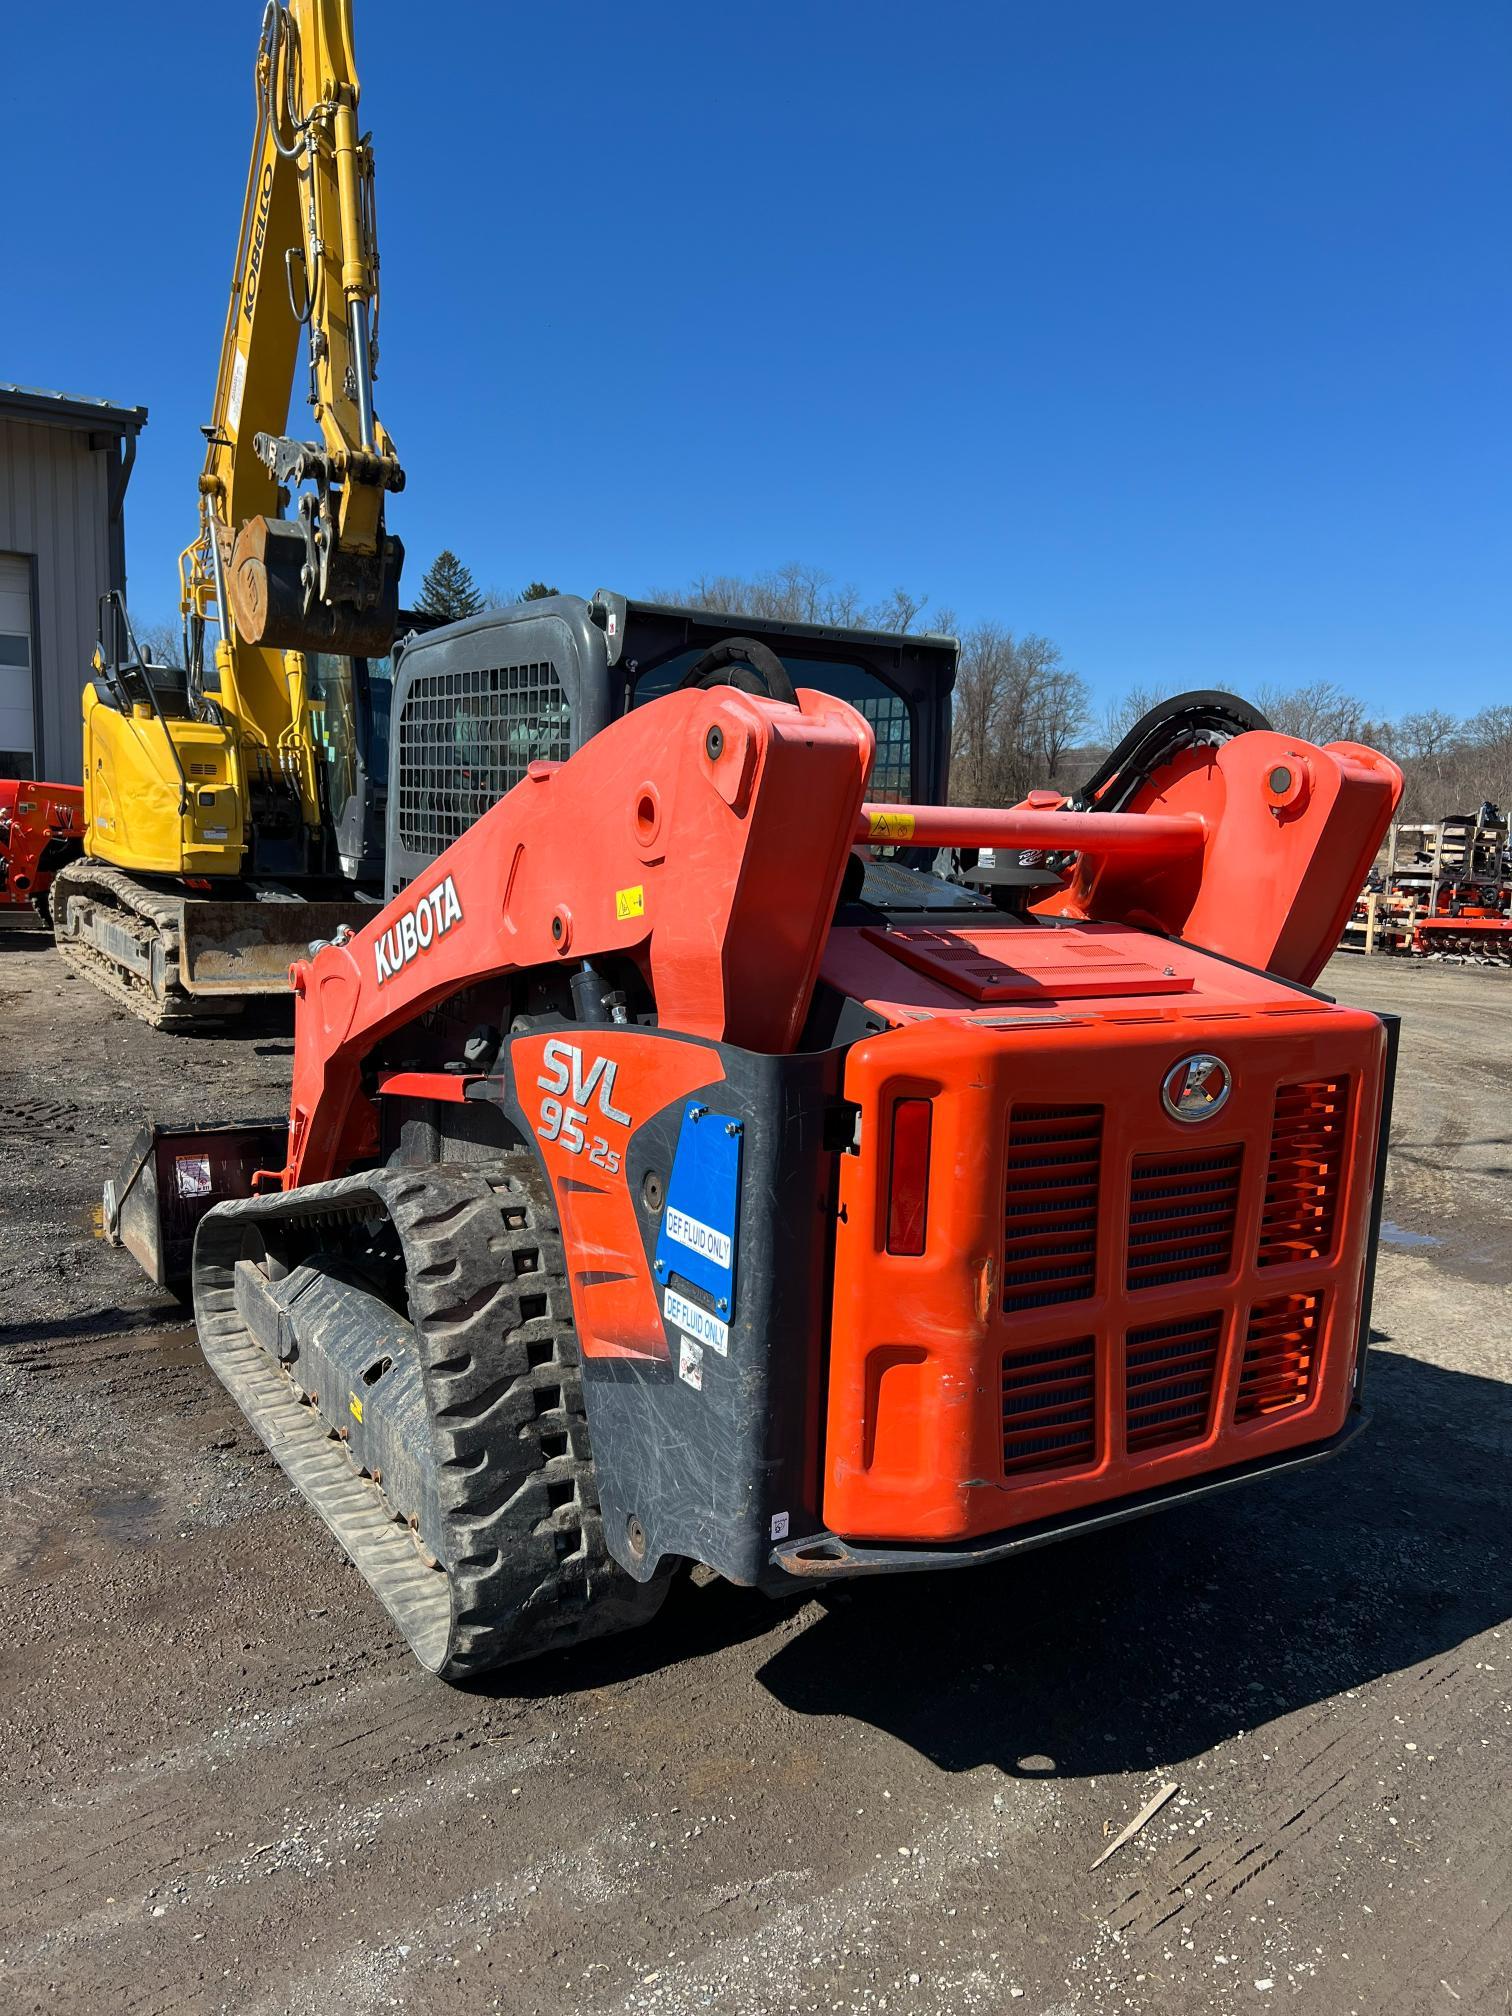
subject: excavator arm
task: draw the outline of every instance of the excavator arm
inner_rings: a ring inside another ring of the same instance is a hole
[[[237,1012],[248,995],[282,990],[291,955],[344,920],[357,902],[332,818],[330,757],[346,731],[340,677],[324,692],[305,654],[381,658],[393,645],[402,548],[384,529],[385,496],[404,482],[393,445],[374,413],[378,286],[371,145],[359,127],[351,0],[266,0],[255,60],[253,142],[198,498],[198,531],[179,562],[185,667],[150,663],[137,647],[119,591],[105,598],[93,677],[84,685],[83,858],[63,865],[50,893],[59,946],[90,978],[160,1028]],[[290,437],[290,403],[302,359],[315,426],[310,440]]]
[[[186,569],[186,614],[203,622],[213,602],[233,646],[232,702],[271,746],[287,731],[298,679],[284,652],[314,650],[379,656],[392,640],[402,548],[384,529],[384,499],[405,481],[393,447],[373,408],[379,293],[372,144],[361,132],[350,0],[268,0],[256,59],[254,140],[200,492],[202,528]],[[302,345],[318,440],[299,439],[285,431]]]

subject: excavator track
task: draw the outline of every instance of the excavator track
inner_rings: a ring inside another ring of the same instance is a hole
[[[185,900],[150,888],[119,869],[85,857],[65,866],[53,879],[49,894],[57,950],[85,977],[153,1028],[174,1030],[214,1025],[236,1017],[243,1006],[237,998],[200,998],[186,991],[179,977],[179,950]],[[136,968],[108,952],[85,935],[85,913],[104,911],[115,930],[135,949]]]
[[[640,1585],[610,1558],[603,1535],[569,1289],[549,1187],[527,1149],[485,1164],[386,1169],[215,1207],[199,1227],[194,1266],[194,1304],[204,1355],[292,1481],[313,1504],[427,1667],[451,1681],[648,1621],[662,1602],[664,1579]],[[381,1304],[362,1292],[361,1253],[387,1246],[404,1291]]]

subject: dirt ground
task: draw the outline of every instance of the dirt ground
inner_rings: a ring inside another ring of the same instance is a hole
[[[230,1040],[156,1037],[113,1011],[33,936],[0,932],[0,1713],[0,2006],[3,2010],[349,2012],[852,2012],[1320,2011],[1449,2016],[1512,2009],[1512,1241],[1512,974],[1336,959],[1324,985],[1406,1017],[1366,1437],[1314,1472],[963,1576],[909,1579],[783,1607],[725,1586],[679,1587],[649,1632],[457,1692],[423,1676],[322,1527],[289,1490],[199,1358],[191,1329],[95,1232],[99,1183],[143,1116],[257,1116],[283,1107],[290,1045],[275,1027]],[[1133,1842],[1093,1873],[1104,1844],[1167,1781],[1180,1789]]]

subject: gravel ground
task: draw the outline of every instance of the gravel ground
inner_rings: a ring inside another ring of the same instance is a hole
[[[1512,2009],[1512,1630],[1512,1309],[1512,974],[1337,959],[1324,985],[1405,1018],[1368,1434],[1331,1466],[966,1576],[905,1580],[782,1607],[724,1586],[679,1586],[650,1631],[457,1693],[421,1674],[320,1525],[293,1497],[200,1360],[191,1329],[95,1233],[99,1184],[142,1116],[259,1116],[284,1103],[290,1043],[274,1024],[228,1039],[157,1037],[111,1010],[31,935],[1,932],[0,1481],[0,2005],[9,2010],[311,2012],[502,2010],[521,2016],[813,2011],[1089,2016],[1106,2011],[1486,2012]],[[1105,1843],[1167,1782],[1180,1788],[1135,1840],[1093,1872]]]

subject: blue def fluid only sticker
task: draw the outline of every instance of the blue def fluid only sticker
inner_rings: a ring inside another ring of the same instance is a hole
[[[695,1105],[685,1110],[668,1184],[666,1205],[655,1251],[655,1271],[668,1321],[686,1337],[723,1355],[728,1352],[729,1326],[735,1314],[739,1200],[743,1123],[733,1116]]]

